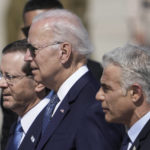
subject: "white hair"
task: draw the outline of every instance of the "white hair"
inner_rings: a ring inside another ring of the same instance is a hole
[[[52,19],[48,24],[54,34],[54,40],[57,41],[64,42],[68,42],[72,44],[73,50],[75,50],[79,52],[81,54],[87,56],[93,52],[93,47],[89,39],[89,38],[88,34],[79,17],[67,10],[63,9],[53,9],[39,15],[34,18],[33,23],[33,24],[41,20],[48,19],[48,20]]]

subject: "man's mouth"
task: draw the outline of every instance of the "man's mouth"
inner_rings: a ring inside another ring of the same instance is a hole
[[[34,72],[35,71],[39,69],[36,67],[30,67],[32,68],[32,72]]]
[[[4,100],[11,96],[11,94],[9,93],[2,93],[2,96]]]
[[[108,112],[110,110],[106,107],[102,107],[104,113]]]

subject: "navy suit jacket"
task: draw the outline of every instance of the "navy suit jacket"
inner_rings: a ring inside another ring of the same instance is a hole
[[[12,125],[17,119],[17,115],[11,111],[4,108],[3,109],[2,101],[1,99],[1,104],[3,112],[3,122],[2,131],[1,146],[1,150],[4,150],[8,140],[9,136],[9,132],[10,128]],[[88,59],[87,61],[87,65],[89,69],[92,73],[95,78],[99,81],[102,74],[103,69],[100,63],[94,60]]]
[[[36,150],[115,150],[119,149],[122,137],[122,133],[117,131],[121,129],[116,126],[116,128],[105,122],[104,118],[104,114],[101,109],[101,103],[96,101],[95,96],[99,88],[99,84],[89,71],[79,79],[70,90],[62,102],[49,124],[44,135],[41,138]],[[93,110],[94,104],[96,106]],[[88,116],[88,111],[90,113]]]
[[[144,127],[138,136],[130,149],[131,150],[149,150],[150,148],[150,120],[149,120]]]
[[[43,117],[45,110],[45,108],[44,108],[37,117],[34,121],[29,129],[26,134],[26,135],[23,140],[19,148],[19,150],[32,150],[36,149],[37,145],[39,142],[41,135],[42,131],[41,133],[42,129],[42,123]],[[10,133],[10,137],[9,139],[5,150],[14,150],[11,147],[11,143],[14,133],[16,126],[17,123],[14,123],[11,128]]]
[[[87,60],[87,66],[93,75],[97,80],[98,81],[99,81],[102,75],[103,69],[100,63],[94,60],[88,59]]]

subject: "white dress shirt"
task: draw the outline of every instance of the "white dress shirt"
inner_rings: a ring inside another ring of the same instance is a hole
[[[131,141],[128,146],[128,149],[126,150],[129,150],[134,142],[135,140],[138,136],[143,128],[149,120],[150,118],[150,112],[147,113],[133,125],[128,131],[128,135]]]
[[[27,132],[34,121],[39,114],[45,107],[48,103],[49,101],[50,100],[46,97],[42,100],[35,106],[30,110],[21,118],[20,117],[17,119],[21,121],[21,125],[23,129],[23,135],[21,139],[20,143],[21,145],[21,141],[22,142],[24,138],[27,133]]]
[[[60,100],[56,106],[52,115],[53,116],[56,111],[67,94],[71,88],[82,76],[88,72],[88,69],[86,65],[85,65],[81,67],[68,78],[60,87],[57,93],[57,95],[59,99]]]

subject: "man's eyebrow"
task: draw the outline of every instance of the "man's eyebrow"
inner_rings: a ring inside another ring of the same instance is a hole
[[[101,86],[108,86],[106,84],[101,82]]]
[[[101,87],[104,88],[111,89],[113,88],[105,83],[101,83]]]

